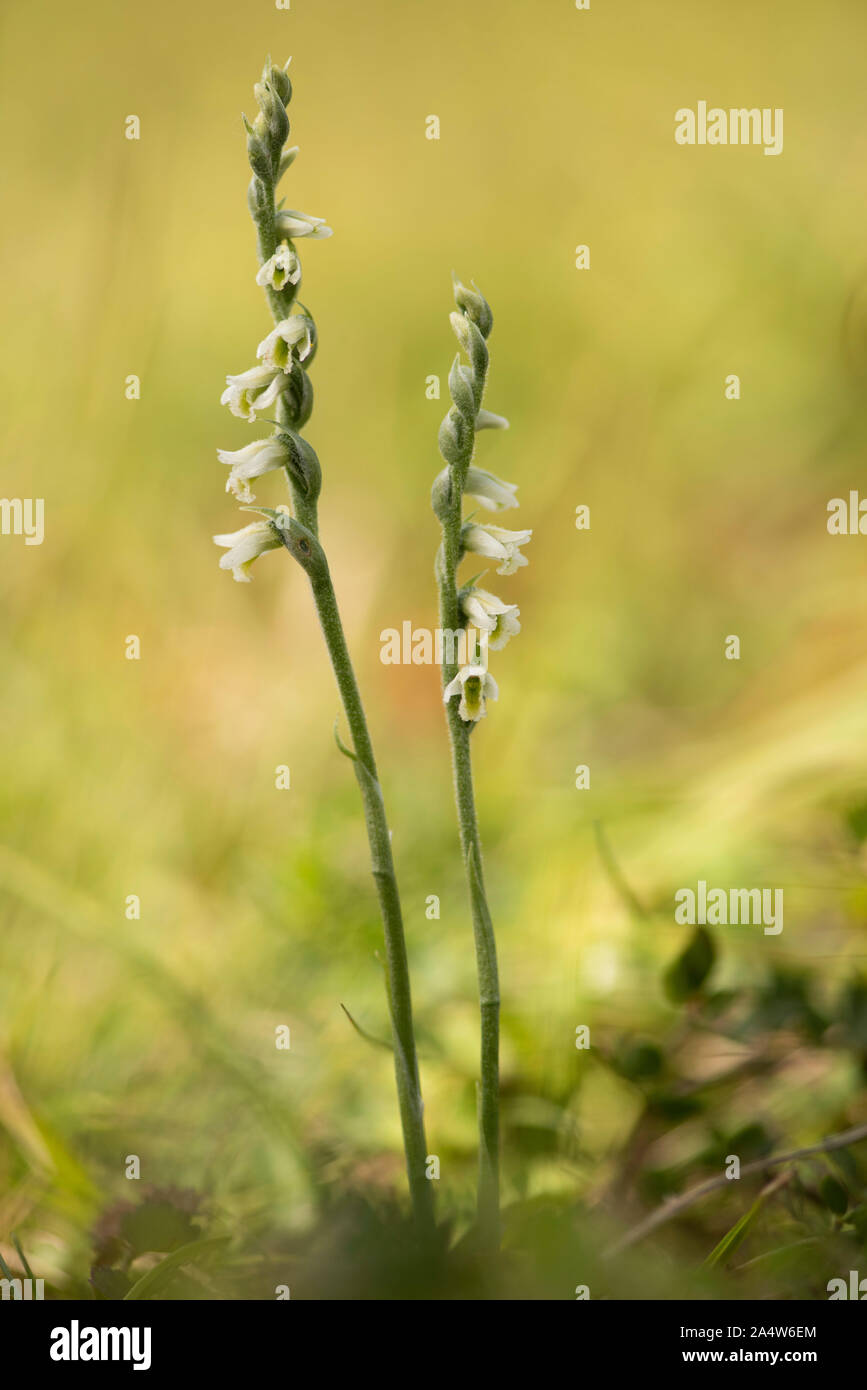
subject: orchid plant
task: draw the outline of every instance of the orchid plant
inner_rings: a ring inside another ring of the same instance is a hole
[[[286,549],[307,574],[352,739],[352,749],[345,746],[334,731],[339,747],[353,762],[363,804],[374,880],[377,888],[385,942],[386,985],[392,1029],[394,1060],[409,1187],[418,1228],[424,1235],[433,1228],[432,1186],[426,1175],[427,1154],[405,938],[389,828],[366,717],[349,653],[325,552],[318,535],[318,505],[322,476],[318,455],[300,431],[308,424],[313,409],[313,390],[308,373],[316,352],[317,339],[314,318],[297,300],[303,274],[295,242],[328,238],[332,231],[322,219],[275,204],[276,187],[297,156],[297,147],[286,148],[290,128],[287,108],[293,94],[287,67],[273,66],[269,58],[254,91],[259,110],[252,124],[245,119],[248,158],[252,171],[247,200],[258,238],[257,284],[264,289],[274,324],[256,348],[257,364],[228,378],[222,400],[237,417],[254,424],[261,417],[273,426],[271,433],[236,450],[218,450],[219,461],[229,467],[226,490],[259,518],[237,530],[213,536],[224,551],[219,564],[239,582],[249,582],[251,565],[265,552]],[[252,485],[270,473],[282,473],[288,485],[291,506],[256,507]]]
[[[448,632],[473,623],[481,636],[468,662],[459,668],[453,653],[445,651],[442,667],[443,698],[446,708],[461,847],[467,876],[475,942],[481,1023],[479,1130],[478,1224],[482,1239],[495,1246],[499,1238],[499,991],[496,943],[485,889],[480,838],[476,813],[470,745],[471,733],[487,712],[487,702],[499,698],[498,685],[488,669],[488,651],[501,649],[520,630],[519,609],[478,585],[479,576],[460,585],[456,574],[464,557],[472,553],[497,562],[496,573],[507,577],[528,563],[521,549],[531,538],[531,530],[508,530],[462,515],[465,497],[496,514],[517,507],[516,486],[473,464],[477,434],[486,430],[508,428],[508,421],[482,407],[489,362],[488,344],[494,317],[482,293],[454,280],[455,309],[449,320],[466,361],[458,353],[449,372],[451,406],[439,429],[439,446],[446,466],[435,479],[431,501],[442,530],[436,564],[441,628]]]

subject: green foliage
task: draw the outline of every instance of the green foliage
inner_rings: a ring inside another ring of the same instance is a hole
[[[683,951],[672,963],[664,976],[665,992],[673,1003],[681,1003],[699,993],[702,989],[713,967],[716,954],[712,936],[705,927],[697,927]]]

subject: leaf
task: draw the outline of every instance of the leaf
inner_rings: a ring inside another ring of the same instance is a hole
[[[842,1184],[829,1173],[822,1180],[819,1190],[821,1199],[834,1215],[839,1216],[845,1215],[849,1205],[848,1193]]]
[[[730,1229],[708,1256],[704,1262],[705,1267],[712,1268],[716,1266],[740,1245],[758,1214],[769,1197],[789,1182],[792,1176],[792,1169],[777,1174],[759,1194],[751,1206]]]
[[[710,973],[716,958],[716,951],[712,937],[705,927],[699,926],[693,934],[687,946],[669,967],[664,976],[664,986],[666,994],[673,1003],[681,1003],[699,992]]]
[[[333,734],[336,745],[340,752],[352,761],[357,762],[357,754],[345,745],[340,737],[338,725],[339,720],[339,716],[335,718],[333,729]]]
[[[159,1264],[142,1275],[124,1296],[124,1301],[138,1301],[153,1298],[168,1284],[179,1269],[190,1264],[195,1264],[228,1245],[230,1241],[230,1237],[211,1237],[189,1243],[167,1256]]]
[[[374,1046],[393,1052],[393,1048],[391,1043],[383,1039],[378,1038],[369,1033],[358,1024],[344,1004],[341,1001],[340,1006],[352,1026],[363,1039]]]
[[[706,1267],[711,1268],[715,1267],[727,1256],[733,1253],[741,1243],[764,1203],[761,1194],[749,1209],[738,1220],[722,1238],[707,1257],[704,1263]]]
[[[632,1081],[641,1081],[659,1077],[665,1065],[664,1054],[658,1045],[650,1041],[638,1039],[630,1041],[619,1048],[613,1059],[614,1065],[621,1075]]]

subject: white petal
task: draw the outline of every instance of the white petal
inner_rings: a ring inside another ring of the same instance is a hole
[[[532,536],[532,530],[528,529],[519,531],[508,530],[494,526],[485,527],[489,534],[493,536],[504,544],[522,545],[528,543]]]
[[[464,543],[467,549],[490,558],[503,559],[506,553],[504,546],[492,533],[489,529],[478,525],[470,525],[464,533]]]
[[[461,606],[465,614],[474,620],[476,626],[485,631],[494,631],[496,624],[496,617],[491,614],[473,593],[461,598]]]

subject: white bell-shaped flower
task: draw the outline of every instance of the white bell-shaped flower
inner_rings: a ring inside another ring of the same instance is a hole
[[[462,530],[462,539],[465,550],[477,553],[489,558],[498,560],[497,573],[504,575],[512,574],[519,568],[528,564],[526,557],[520,552],[520,547],[530,541],[532,534],[532,530],[512,531],[497,527],[472,523],[467,523]]]
[[[445,689],[443,695],[445,704],[456,695],[460,694],[459,715],[466,722],[475,722],[486,716],[486,699],[497,700],[499,693],[497,683],[487,670],[481,665],[474,664],[463,667]]]
[[[285,387],[286,381],[282,371],[260,364],[241,374],[227,376],[227,386],[221,397],[221,403],[228,405],[234,415],[252,422],[256,419],[258,414],[272,407]]]
[[[260,520],[252,523],[234,532],[215,535],[213,539],[216,544],[227,548],[219,562],[220,568],[231,570],[235,580],[239,582],[251,582],[248,571],[255,560],[264,553],[280,547],[283,543],[276,526],[270,520]],[[289,507],[279,506],[277,512],[289,513]]]
[[[250,487],[250,482],[268,472],[276,470],[286,465],[288,458],[284,440],[279,434],[268,438],[254,441],[237,451],[217,450],[219,461],[231,468],[225,491],[232,493],[240,502],[249,503],[255,499]]]
[[[490,650],[501,650],[513,635],[517,635],[521,630],[521,625],[518,619],[520,610],[516,605],[506,604],[496,596],[485,590],[474,587],[461,594],[460,602],[462,611],[479,630],[487,633],[487,644]]]

